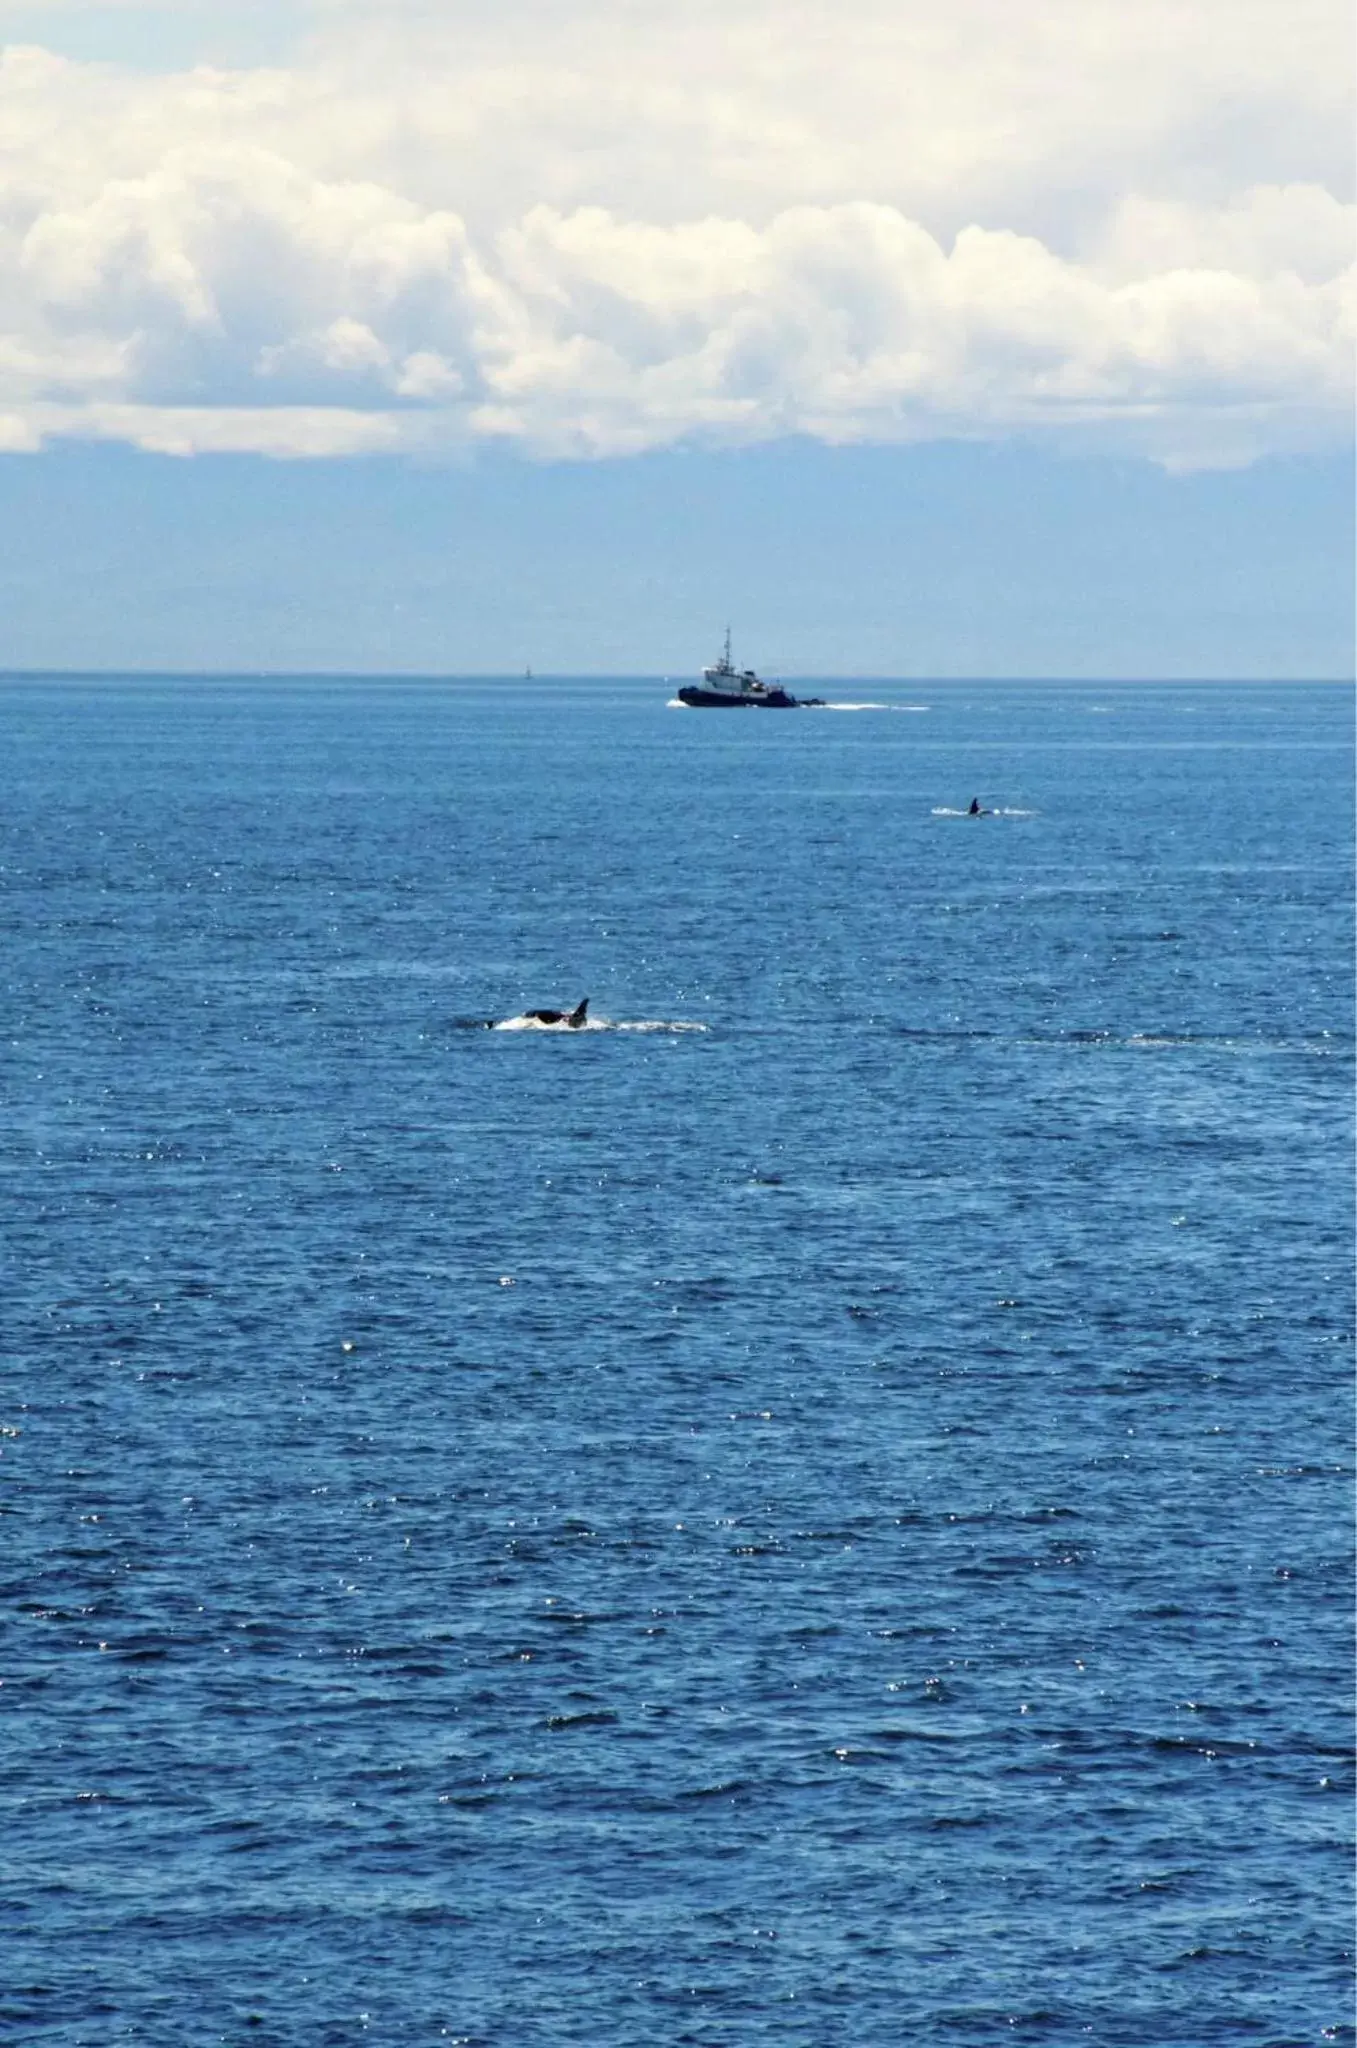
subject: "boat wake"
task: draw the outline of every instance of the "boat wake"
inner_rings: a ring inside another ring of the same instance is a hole
[[[978,813],[973,813],[968,810],[936,805],[932,810],[931,815],[943,818],[969,818],[975,816],[1009,818],[1030,818],[1039,815],[1035,810],[1025,808],[1000,806],[985,809]]]
[[[872,701],[851,702],[845,701],[823,701],[801,700],[796,707],[805,711],[844,712],[927,713],[932,707],[924,704],[911,704],[901,705]],[[685,709],[693,708],[677,697],[667,700],[666,708]]]

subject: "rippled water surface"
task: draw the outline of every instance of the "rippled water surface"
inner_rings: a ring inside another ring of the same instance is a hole
[[[1350,698],[1322,687],[822,687],[885,708],[735,719],[668,708],[663,684],[5,683],[0,690],[7,787],[0,828],[7,984],[0,1658],[0,2039],[44,2044],[441,2043],[491,2048],[985,2048],[994,2041],[1155,2048],[1351,2042]],[[589,996],[591,1030],[482,1028]]]

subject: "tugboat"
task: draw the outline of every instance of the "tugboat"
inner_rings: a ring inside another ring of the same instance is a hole
[[[692,708],[730,708],[748,706],[767,708],[800,708],[804,705],[822,705],[823,699],[799,700],[779,684],[766,683],[751,669],[737,670],[731,660],[731,635],[728,627],[722,655],[718,662],[703,669],[701,684],[683,686],[677,693],[680,702]]]

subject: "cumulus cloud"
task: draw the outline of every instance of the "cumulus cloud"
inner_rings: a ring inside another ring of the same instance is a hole
[[[1171,464],[1237,463],[1271,451],[1330,445],[1348,434],[1354,306],[1342,20],[1318,0],[1140,0],[1051,0],[1041,11],[957,0],[942,23],[916,0],[690,2],[681,13],[645,0],[584,0],[574,9],[507,0],[493,13],[465,2],[441,7],[315,8],[315,31],[284,67],[153,76],[9,46],[0,73],[0,448],[81,433],[183,454],[228,449],[313,457],[374,451],[449,452],[487,441],[573,458],[803,434],[837,442],[1024,433],[1143,452]]]

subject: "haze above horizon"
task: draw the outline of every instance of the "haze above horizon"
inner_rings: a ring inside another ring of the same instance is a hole
[[[0,379],[1,662],[8,668],[692,673],[729,617],[758,666],[800,675],[1324,678],[1352,670],[1350,22],[1326,0],[1185,1],[1058,0],[1028,19],[992,0],[962,0],[943,23],[917,0],[742,0],[672,9],[652,0],[585,0],[566,17],[542,1],[304,5],[0,3],[0,135],[9,167]]]

